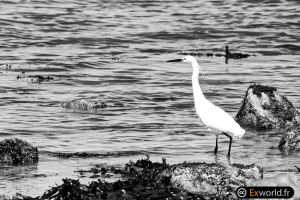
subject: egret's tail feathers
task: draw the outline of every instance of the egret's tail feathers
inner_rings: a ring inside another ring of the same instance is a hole
[[[235,132],[235,136],[239,139],[241,139],[245,133],[245,130],[241,128],[239,130]]]

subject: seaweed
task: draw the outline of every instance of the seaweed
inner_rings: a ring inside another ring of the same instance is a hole
[[[7,163],[16,165],[21,164],[34,163],[38,162],[38,149],[27,142],[23,140],[16,138],[12,139],[7,139],[0,141],[0,163]]]
[[[56,157],[64,159],[75,158],[73,157],[88,158],[95,158],[99,157],[99,158],[111,156],[121,156],[124,154],[121,152],[116,152],[112,153],[108,152],[109,153],[105,153],[99,154],[101,153],[84,152],[76,152],[72,153],[62,152],[43,152],[51,156]],[[129,155],[131,154],[127,154],[125,155]]]
[[[46,81],[54,80],[54,77],[53,76],[49,76],[35,75],[18,75],[16,79],[18,80],[19,79],[24,80],[31,83],[40,83]]]
[[[253,94],[258,95],[256,96],[261,97],[261,93],[264,93],[268,95],[268,96],[270,95],[274,96],[273,93],[275,91],[276,91],[278,90],[274,87],[268,86],[257,84],[253,84],[249,86],[247,92],[250,89],[252,89]]]
[[[126,164],[124,168],[115,172],[123,175],[124,180],[119,180],[111,183],[98,179],[97,181],[93,181],[87,185],[81,184],[79,180],[69,179],[63,179],[63,184],[53,187],[42,195],[42,196],[37,199],[82,199],[130,199],[134,200],[145,199],[192,199],[204,199],[201,195],[194,195],[170,186],[170,180],[167,176],[159,180],[157,177],[162,171],[169,168],[164,159],[162,163],[153,162],[148,159],[141,159],[134,162],[131,161]],[[107,173],[108,169],[102,167],[101,170],[92,169],[87,171],[88,172],[94,171],[96,173]],[[112,167],[109,171],[113,171]]]

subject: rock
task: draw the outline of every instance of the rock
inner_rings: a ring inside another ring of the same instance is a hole
[[[25,141],[17,138],[13,139],[7,139],[0,141],[0,163],[17,164],[21,164],[34,163],[38,162],[38,151],[37,147],[33,147],[32,145]]]
[[[18,80],[22,80],[32,83],[40,83],[44,81],[49,81],[55,79],[51,76],[47,76],[37,75],[18,75],[17,78]]]
[[[78,99],[62,103],[61,106],[62,107],[67,109],[80,110],[96,110],[105,108],[108,106],[103,102],[98,100],[94,100],[86,98],[84,99]]]
[[[283,135],[279,143],[279,146],[278,146],[280,150],[288,154],[293,151],[300,151],[300,127],[299,127],[292,129],[285,133]]]
[[[290,127],[295,127],[300,125],[300,117],[299,113],[296,109],[292,104],[286,97],[282,96],[277,93],[276,88],[267,86],[259,85],[253,84],[255,85],[250,85],[246,92],[242,105],[236,116],[236,120],[240,125],[249,129],[253,129],[258,131],[276,129],[286,129]]]
[[[22,195],[22,194],[17,193],[12,196],[11,197],[7,195],[0,195],[0,200],[34,200],[34,198],[27,196]]]
[[[175,165],[170,169],[167,169],[163,174],[170,177],[170,183],[173,187],[184,190],[193,194],[201,195],[207,198],[213,197],[235,199],[235,192],[238,187],[246,185],[254,180],[258,180],[262,178],[262,169],[255,165],[250,165],[234,164],[228,167],[217,163],[185,163],[181,164]]]
[[[250,165],[234,164],[230,166],[225,166],[218,163],[184,163],[172,165],[167,165],[163,160],[163,163],[155,163],[147,159],[137,160],[137,163],[130,163],[125,166],[125,171],[132,175],[142,183],[145,185],[149,184],[158,187],[167,186],[172,188],[173,194],[169,193],[170,194],[169,198],[175,195],[178,199],[181,195],[185,200],[189,196],[193,195],[201,199],[224,199],[225,197],[229,199],[237,199],[235,192],[236,188],[246,185],[256,180],[260,180],[262,177],[262,169],[254,164]]]
[[[278,94],[276,88],[267,86],[253,84],[248,88],[241,107],[236,116],[236,120],[240,125],[249,129],[253,129],[259,131],[271,130],[274,129],[282,132],[283,134],[278,146],[280,150],[285,152],[298,151],[300,150],[300,116],[298,111],[287,98]]]

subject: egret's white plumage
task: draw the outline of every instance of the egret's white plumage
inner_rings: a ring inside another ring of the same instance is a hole
[[[230,142],[229,146],[228,157],[230,156],[231,145],[232,139],[232,135],[240,138],[245,134],[245,130],[241,128],[239,124],[227,113],[222,109],[216,106],[206,99],[202,92],[200,87],[198,78],[200,73],[202,73],[202,70],[194,56],[186,56],[181,59],[171,60],[167,62],[180,62],[178,61],[187,62],[191,62],[193,69],[192,81],[194,101],[196,112],[199,118],[206,127],[213,130],[217,131],[216,140],[215,155],[218,150],[218,133],[222,133],[230,138]]]

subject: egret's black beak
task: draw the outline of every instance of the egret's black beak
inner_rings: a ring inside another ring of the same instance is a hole
[[[165,62],[182,62],[184,60],[180,59],[175,59],[173,60],[169,60]]]

